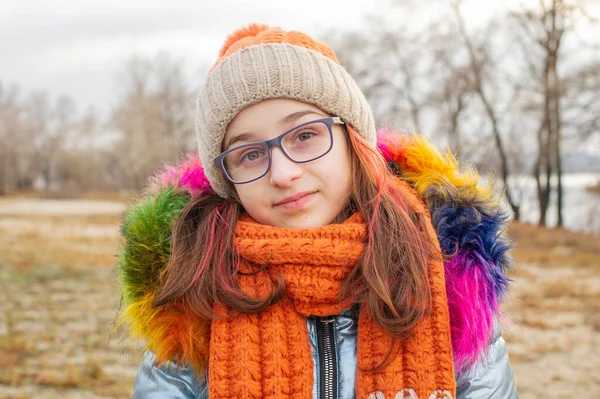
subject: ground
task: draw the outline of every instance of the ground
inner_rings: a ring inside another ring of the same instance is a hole
[[[128,398],[141,356],[139,345],[124,344],[112,324],[117,309],[114,270],[119,239],[118,224],[126,205],[120,201],[96,200],[39,200],[32,198],[0,198],[0,398]],[[600,396],[600,238],[557,229],[549,230],[514,223],[509,232],[516,242],[514,270],[510,274],[513,281],[510,293],[503,304],[506,316],[504,331],[519,392],[521,399],[548,397],[559,398]]]

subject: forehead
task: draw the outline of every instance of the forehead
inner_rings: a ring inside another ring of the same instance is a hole
[[[283,127],[288,126],[290,121],[286,121],[286,117],[292,114],[303,111],[313,112],[317,116],[321,115],[326,116],[327,114],[317,107],[311,104],[289,99],[273,99],[262,101],[245,108],[236,115],[227,127],[225,137],[251,130],[259,130],[268,129],[272,127]],[[305,119],[310,121],[310,115]]]

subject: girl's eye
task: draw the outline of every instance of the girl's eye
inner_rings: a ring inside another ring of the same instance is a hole
[[[309,131],[304,131],[297,134],[296,139],[299,141],[306,141],[315,136],[315,134]]]
[[[243,153],[242,160],[244,162],[250,162],[255,161],[261,158],[261,157],[265,155],[259,151],[255,150],[251,150],[253,151],[249,151],[244,154]]]

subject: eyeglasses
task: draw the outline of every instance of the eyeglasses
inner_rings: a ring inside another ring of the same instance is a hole
[[[214,159],[214,163],[221,169],[228,180],[235,184],[245,184],[259,179],[268,173],[271,167],[271,148],[278,147],[292,161],[298,163],[306,163],[322,157],[330,151],[333,145],[333,137],[332,128],[334,124],[345,124],[340,117],[330,117],[307,122],[295,127],[270,140],[251,143],[230,149],[222,153]]]

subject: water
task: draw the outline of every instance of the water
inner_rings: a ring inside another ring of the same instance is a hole
[[[571,230],[597,234],[600,234],[600,194],[591,192],[585,189],[600,181],[600,174],[596,173],[579,173],[563,175],[563,217],[564,227]],[[521,218],[522,222],[538,223],[539,212],[535,179],[529,176],[520,175],[509,178],[509,182],[513,195],[521,206]],[[550,228],[556,225],[557,217],[557,194],[553,192],[550,199],[550,205],[547,212],[547,224]],[[552,183],[556,186],[556,178]]]

